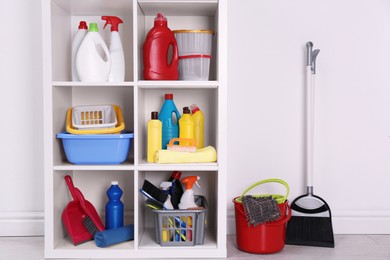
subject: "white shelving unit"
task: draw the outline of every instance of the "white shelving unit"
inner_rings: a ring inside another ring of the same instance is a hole
[[[45,223],[45,258],[163,258],[226,257],[226,232],[227,120],[227,4],[225,0],[48,0],[42,0],[43,33],[44,93]],[[152,211],[145,207],[143,196],[138,192],[146,178],[156,184],[167,179],[174,170],[182,171],[183,176],[199,175],[202,188],[196,192],[206,197],[208,201],[207,224],[204,244],[188,247],[163,247],[155,242],[155,231]],[[56,138],[56,134],[65,130],[65,118],[67,109],[71,106],[109,103],[119,105],[122,109],[127,130],[135,132],[130,157],[121,165],[75,165],[67,162],[61,141]],[[153,25],[153,19],[158,12],[164,13],[168,19],[168,26],[172,29],[210,29],[215,31],[210,76],[210,81],[147,81],[142,79],[142,45],[146,35]],[[217,163],[187,164],[155,164],[146,162],[146,125],[152,111],[159,111],[164,100],[164,93],[173,93],[175,103],[179,110],[196,102],[205,114],[205,144],[214,146],[219,154]],[[118,244],[105,248],[97,248],[93,240],[74,247],[64,228],[61,219],[62,211],[71,199],[63,177],[67,174],[71,175],[76,186],[80,188],[85,196],[95,207],[104,221],[104,207],[107,200],[105,193],[112,180],[118,180],[124,192],[122,199],[125,206],[125,224],[135,224],[134,240]],[[125,54],[126,68],[125,82],[119,83],[103,82],[99,83],[71,82],[71,43],[79,21],[97,22],[102,36],[109,43],[109,29],[102,31],[103,22],[99,17],[103,15],[117,15],[125,22],[119,27]]]

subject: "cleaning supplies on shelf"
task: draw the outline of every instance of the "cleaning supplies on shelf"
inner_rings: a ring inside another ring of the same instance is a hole
[[[192,117],[190,113],[190,109],[187,107],[183,107],[183,113],[179,120],[179,136],[181,139],[180,143],[179,141],[180,146],[189,146],[189,141],[185,140],[186,139],[193,139],[194,137],[194,122]]]
[[[111,34],[109,52],[110,50],[111,63],[111,67],[110,72],[108,77],[108,81],[113,82],[123,82],[125,78],[125,61],[123,48],[119,33],[119,24],[124,23],[119,17],[115,16],[102,16],[101,19],[106,21],[105,26],[104,24],[103,30],[109,23],[111,26]]]
[[[56,135],[57,139],[62,139],[62,142],[67,160],[74,164],[81,165],[92,164],[97,165],[120,164],[128,159],[131,149],[132,139],[134,138],[134,134],[126,131],[124,131],[119,134],[70,134],[66,132],[61,132]]]
[[[182,173],[179,171],[173,171],[169,179],[167,180],[170,182],[172,182],[172,186],[170,190],[171,191],[170,196],[171,194],[171,201],[174,208],[174,209],[178,209],[178,204],[180,203],[180,199],[183,193],[183,189],[180,180]]]
[[[160,186],[162,188],[163,192],[167,194],[168,196],[168,198],[165,203],[166,203],[166,208],[169,208],[174,209],[173,205],[172,204],[170,192],[170,188],[172,187],[172,182],[165,181],[161,183]]]
[[[97,247],[105,247],[123,242],[131,240],[134,240],[134,224],[130,224],[125,226],[118,228],[97,232],[94,238]]]
[[[86,82],[103,82],[107,81],[110,72],[111,66],[111,62],[110,53],[108,49],[106,44],[100,35],[98,28],[97,23],[90,23],[88,31],[78,49],[76,57],[76,62],[77,72],[79,77],[81,81]]]
[[[64,179],[65,179],[67,185],[73,199],[74,200],[70,201],[64,209],[61,215],[62,221],[74,245],[77,245],[89,241],[93,239],[93,237],[83,224],[83,218],[85,215],[84,211],[81,209],[79,200],[75,192],[75,188],[71,178],[69,175],[66,175]]]
[[[207,223],[207,214],[208,204],[206,198],[200,195],[195,195],[195,202],[197,206],[197,209],[185,210],[171,210],[153,209],[156,236],[156,242],[162,246],[188,246],[201,245],[204,243],[205,233],[205,227]]]
[[[155,162],[158,163],[163,163],[167,164],[172,163],[201,163],[216,162],[217,158],[217,153],[214,147],[210,146],[204,147],[206,148],[199,149],[194,152],[184,152],[168,150],[160,150],[156,153]]]
[[[170,201],[170,199],[166,193],[165,193],[150,182],[149,181],[145,179],[142,188],[139,190],[144,196],[152,201],[159,206],[164,209],[173,209],[172,205],[169,200],[169,202],[167,202],[168,198]]]
[[[177,41],[178,46],[179,58],[179,80],[209,80],[210,62],[211,58],[212,44],[212,39],[214,32],[210,30],[173,30]]]
[[[162,149],[166,149],[169,142],[172,138],[176,138],[179,137],[179,133],[178,120],[180,120],[180,114],[173,100],[173,94],[169,93],[170,94],[165,94],[165,100],[163,104],[159,114],[158,113],[158,118],[162,123]],[[172,117],[174,113],[176,118]]]
[[[195,152],[196,150],[195,141],[194,139],[184,138],[172,138],[169,142],[167,146],[167,150],[181,152]],[[183,145],[180,145],[180,144],[185,142],[187,144]],[[178,144],[174,144],[177,142],[180,143]]]
[[[72,58],[71,56],[72,62],[72,81],[80,81],[77,71],[76,64],[76,56],[80,45],[88,31],[88,27],[86,21],[80,21],[79,23],[78,30],[75,35],[73,39],[72,46]]]
[[[113,229],[122,227],[124,224],[124,205],[121,200],[121,196],[123,195],[123,191],[122,190],[119,186],[117,181],[112,181],[111,184],[110,188],[108,189],[106,193],[109,200],[106,204],[105,208],[106,214],[106,229]]]
[[[143,63],[144,67],[143,74],[145,80],[177,80],[179,75],[178,70],[178,49],[176,39],[174,33],[169,29],[167,19],[162,13],[158,13],[154,20],[154,26],[147,34],[143,47]],[[172,55],[170,59],[170,49],[172,49]]]
[[[76,106],[72,107],[72,126],[76,129],[80,130],[81,129],[92,129],[109,128],[113,128],[118,123],[115,111],[112,105],[93,105],[91,106]]]
[[[147,161],[150,162],[154,162],[155,160],[155,155],[157,151],[162,149],[162,123],[158,118],[158,112],[154,111],[151,114],[151,118],[148,123],[147,126]]]
[[[66,117],[66,132],[73,134],[114,134],[121,133],[121,131],[125,129],[125,124],[123,114],[121,108],[115,104],[109,106],[105,105],[75,106],[68,109]]]
[[[96,232],[106,230],[95,208],[90,202],[86,200],[81,192],[78,188],[74,186],[72,179],[70,175],[66,175],[64,178],[70,192],[74,200],[68,203],[68,204],[62,213],[62,220],[68,233],[72,240],[75,245],[91,240]]]
[[[198,181],[201,178],[198,176],[187,176],[189,177],[185,177],[182,181],[183,185],[185,185],[185,189],[183,194],[180,200],[179,207],[179,209],[193,209],[198,207],[195,203],[195,199],[194,195],[193,186],[195,184],[200,188]]]
[[[194,124],[194,137],[196,144],[197,149],[203,148],[204,146],[204,114],[202,110],[195,104],[192,104],[190,107]]]

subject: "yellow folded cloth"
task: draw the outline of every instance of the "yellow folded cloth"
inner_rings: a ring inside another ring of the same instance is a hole
[[[195,163],[214,162],[217,160],[217,156],[215,148],[211,146],[207,146],[207,147],[199,149],[194,152],[182,152],[170,150],[160,150],[156,152],[155,161],[157,163],[167,163],[165,164],[174,163]]]

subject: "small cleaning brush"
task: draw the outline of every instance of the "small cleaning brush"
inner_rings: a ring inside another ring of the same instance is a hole
[[[281,216],[281,214],[277,201],[270,196],[264,197],[255,197],[251,195],[247,195],[242,197],[242,201],[245,214],[246,218],[248,221],[248,226],[253,225],[255,226],[259,224],[267,223],[278,220]]]
[[[140,192],[149,199],[153,201],[158,205],[165,209],[173,209],[173,207],[169,200],[170,200],[170,196],[169,196],[163,191],[158,188],[147,180],[145,178],[143,185],[141,190],[140,188]]]
[[[187,138],[172,138],[167,145],[167,150],[182,152],[196,152],[197,149],[195,139]],[[175,146],[175,142],[179,142],[179,144]],[[184,146],[183,144],[184,142]]]

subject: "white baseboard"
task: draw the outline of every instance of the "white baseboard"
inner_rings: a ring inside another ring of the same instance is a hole
[[[333,230],[334,234],[390,234],[390,211],[365,211],[362,210],[358,211],[332,211],[332,222]],[[227,214],[227,234],[236,234],[235,225],[235,218],[234,211],[229,211]]]
[[[390,234],[390,211],[333,211],[332,221],[334,234]],[[42,236],[44,233],[44,212],[0,212],[0,236]],[[235,234],[235,218],[234,211],[227,211],[227,234]],[[125,217],[127,219],[131,214],[127,213]]]
[[[0,236],[42,236],[44,233],[44,212],[0,212]]]

